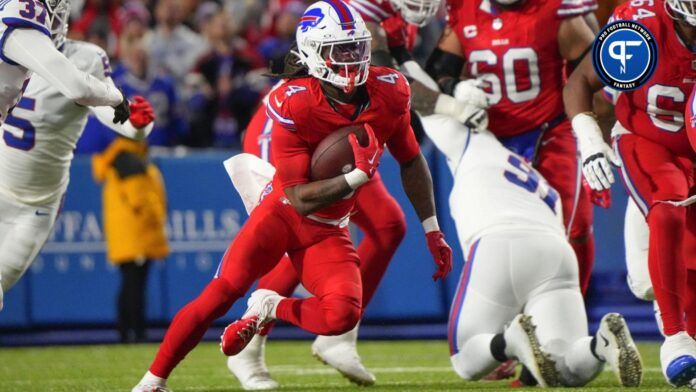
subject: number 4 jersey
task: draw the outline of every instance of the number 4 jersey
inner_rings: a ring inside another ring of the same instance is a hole
[[[0,123],[4,122],[8,113],[18,102],[31,72],[26,68],[19,65],[4,55],[2,47],[7,38],[15,29],[24,28],[36,29],[50,37],[50,33],[47,24],[47,12],[41,3],[33,0],[0,0]]]
[[[54,86],[38,75],[33,75],[22,98],[1,127],[2,139],[0,143],[0,193],[24,204],[41,205],[52,203],[61,198],[67,186],[69,178],[69,169],[73,156],[73,151],[86,123],[90,109],[76,104],[65,96]],[[62,48],[63,54],[82,71],[90,74],[100,80],[108,79],[111,71],[106,53],[95,45],[84,42],[67,40]]]
[[[486,91],[492,106],[489,110],[489,128],[497,137],[510,137],[532,130],[544,123],[553,120],[563,113],[562,91],[564,83],[564,62],[559,50],[558,33],[561,22],[566,18],[583,15],[597,8],[593,0],[527,0],[521,6],[508,10],[502,10],[489,0],[449,0],[448,23],[458,38],[467,63],[467,70],[470,75],[487,82]]]
[[[639,89],[619,94],[615,109],[616,119],[622,127],[615,127],[615,134],[627,131],[663,145],[676,154],[684,156],[693,156],[693,151],[690,146],[684,127],[684,114],[687,100],[696,80],[696,55],[683,44],[674,28],[674,22],[665,11],[665,6],[663,0],[634,0],[618,6],[610,20],[636,20],[645,26],[653,35],[658,45],[658,54],[657,67],[651,79]]]

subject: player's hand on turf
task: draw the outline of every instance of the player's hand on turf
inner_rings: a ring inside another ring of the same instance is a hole
[[[129,102],[121,90],[122,97],[123,95],[123,101],[113,108],[115,109],[113,121],[114,124],[122,124],[126,122],[129,118],[130,114]]]
[[[444,279],[452,269],[452,250],[446,242],[443,233],[439,230],[426,233],[426,237],[428,248],[432,256],[438,270],[432,275],[433,280],[436,281],[440,279]]]
[[[610,189],[611,185],[615,180],[611,169],[610,162],[618,166],[619,162],[610,146],[604,141],[601,130],[594,117],[590,114],[582,113],[575,116],[572,121],[573,129],[577,138],[578,146],[580,151],[583,174],[589,185],[593,189],[599,191]]]
[[[368,138],[368,145],[364,147],[361,146],[355,134],[350,134],[349,139],[354,155],[355,167],[367,174],[368,178],[372,178],[379,164],[383,149],[376,137],[373,130],[369,124],[363,124]]]
[[[132,125],[136,128],[144,128],[155,120],[155,115],[154,110],[151,105],[144,97],[140,96],[135,96],[129,106],[130,112],[129,119]]]

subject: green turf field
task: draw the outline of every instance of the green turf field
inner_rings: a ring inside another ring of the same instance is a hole
[[[141,377],[154,355],[157,346],[153,344],[141,345],[128,345],[0,349],[0,391],[128,391]],[[373,390],[407,391],[506,390],[506,382],[489,382],[467,383],[460,380],[450,368],[447,345],[442,341],[389,341],[385,342],[360,342],[359,350],[365,363],[377,376],[377,385],[368,389]],[[333,370],[321,364],[310,355],[310,342],[270,341],[267,347],[267,359],[271,372],[286,391],[325,391],[357,389]],[[240,390],[239,385],[225,368],[225,358],[214,343],[204,343],[191,353],[174,373],[169,386],[175,391],[227,391]],[[643,390],[668,390],[659,369],[657,344],[639,344],[645,367]],[[602,389],[606,391],[617,390],[617,384],[611,373],[605,372],[587,388],[573,389],[577,391]]]

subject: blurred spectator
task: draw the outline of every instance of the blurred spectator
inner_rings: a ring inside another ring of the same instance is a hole
[[[132,0],[125,3],[120,13],[120,17],[122,29],[119,41],[119,55],[123,48],[124,42],[127,44],[143,37],[149,33],[149,26],[151,19],[150,11],[139,1]]]
[[[206,52],[207,44],[201,36],[182,24],[182,15],[179,6],[180,0],[158,0],[155,9],[156,24],[151,43],[151,68],[156,72],[166,72],[173,76],[178,84],[183,82],[187,73],[191,70],[201,54]]]
[[[115,66],[112,77],[116,85],[124,92],[125,96],[131,99],[137,95],[145,97],[152,105],[155,111],[157,120],[151,133],[148,137],[149,145],[166,146],[174,146],[180,143],[187,130],[187,125],[179,114],[179,100],[175,83],[172,77],[164,75],[152,75],[149,63],[152,57],[148,53],[147,39],[140,37],[127,38],[123,36],[121,40],[121,62]]]
[[[99,183],[103,183],[103,216],[108,260],[119,267],[121,278],[121,284],[117,302],[118,322],[118,329],[123,342],[143,341],[145,337],[145,296],[147,276],[150,261],[167,257],[169,250],[165,231],[166,211],[166,197],[162,177],[157,167],[148,162],[146,143],[119,137],[101,154],[93,155],[93,177]]]
[[[196,94],[192,96],[189,105],[192,111],[189,145],[200,146],[239,147],[240,143],[239,134],[249,121],[260,98],[259,87],[246,78],[247,73],[253,68],[248,58],[235,48],[235,40],[233,27],[230,16],[224,12],[211,12],[205,19],[200,21],[201,29],[211,47],[210,52],[201,59],[196,68],[197,78],[192,76],[189,80],[195,80],[198,89]],[[201,5],[210,7],[211,3]]]
[[[288,51],[295,40],[295,33],[296,27],[306,7],[301,1],[292,1],[286,2],[274,17],[274,21],[271,29],[266,37],[258,44],[258,51],[263,58],[266,65],[272,61],[282,59]]]
[[[120,0],[86,0],[79,18],[71,22],[71,29],[70,34],[71,38],[95,42],[88,38],[97,36],[105,42],[97,43],[113,56],[115,53],[117,38],[121,31],[121,19],[119,18]]]

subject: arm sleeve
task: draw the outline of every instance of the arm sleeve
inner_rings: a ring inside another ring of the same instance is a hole
[[[410,123],[410,111],[407,111],[399,118],[396,132],[387,140],[387,147],[396,160],[400,163],[405,163],[410,161],[416,157],[420,151],[420,148]]]
[[[307,144],[296,132],[289,130],[274,123],[272,130],[272,141],[273,139],[272,157],[274,164],[277,169],[276,174],[279,181],[283,189],[300,184],[308,183],[311,161],[311,153]]]
[[[69,99],[86,106],[115,106],[122,102],[123,98],[120,92],[112,84],[104,83],[93,76],[79,70],[74,64],[55,48],[49,37],[36,29],[16,29],[9,35],[2,49],[5,56],[38,74],[54,86]]]

